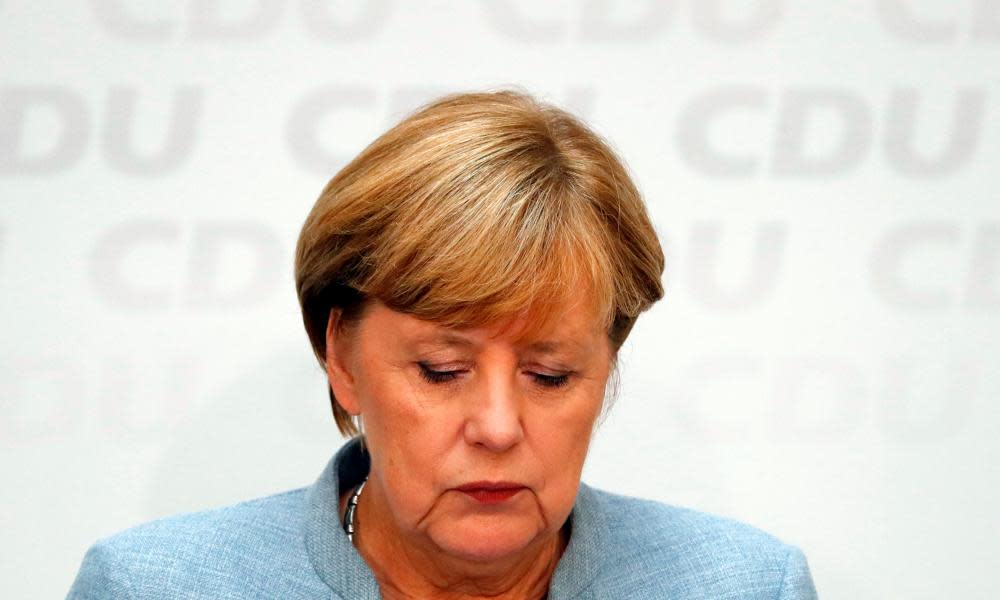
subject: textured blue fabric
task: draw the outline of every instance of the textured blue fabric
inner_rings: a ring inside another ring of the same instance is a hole
[[[342,531],[337,511],[340,486],[355,486],[368,471],[369,464],[356,439],[340,448],[312,486],[221,508],[155,520],[97,541],[87,552],[67,599],[185,599],[189,598],[380,599],[375,577]],[[729,599],[806,600],[817,597],[803,552],[757,529],[738,522],[690,510],[604,492],[581,483],[570,520],[571,538],[550,584],[549,599],[717,600]]]

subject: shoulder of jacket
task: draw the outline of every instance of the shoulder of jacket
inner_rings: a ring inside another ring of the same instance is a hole
[[[607,525],[608,566],[605,570],[603,596],[627,598],[637,590],[655,590],[670,597],[715,598],[777,598],[782,589],[789,564],[804,558],[797,548],[758,528],[737,520],[692,509],[590,488],[594,505]]]
[[[265,529],[276,534],[298,528],[304,513],[304,500],[306,488],[300,488],[267,496],[243,501],[230,505],[168,516],[135,525],[98,541],[125,551],[133,544],[145,549],[159,540],[177,542],[203,540],[206,534],[219,541],[227,537],[254,535]]]
[[[97,540],[87,551],[68,598],[108,598],[161,597],[144,593],[158,585],[170,584],[163,590],[170,590],[182,585],[194,585],[214,578],[222,572],[237,576],[248,568],[249,563],[278,566],[295,560],[305,512],[305,487],[225,506],[169,516],[139,524]],[[258,560],[249,560],[255,554]]]
[[[650,545],[652,549],[671,547],[675,543],[717,546],[730,546],[753,550],[757,553],[776,553],[782,557],[787,553],[787,545],[775,536],[752,525],[727,517],[652,500],[626,496],[592,488],[594,498],[614,533],[615,538],[630,545]]]

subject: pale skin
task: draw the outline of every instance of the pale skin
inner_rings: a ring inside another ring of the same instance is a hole
[[[375,575],[385,599],[544,599],[552,576],[568,541],[563,528],[574,502],[595,421],[600,411],[611,366],[611,344],[588,302],[566,303],[556,320],[542,331],[526,314],[486,327],[453,329],[392,310],[375,300],[357,323],[344,327],[338,310],[331,311],[327,331],[326,372],[337,400],[349,414],[362,416],[372,468],[357,509],[355,546]],[[514,495],[497,503],[484,503],[456,488],[476,481],[507,481],[521,486]],[[342,490],[341,516],[351,490]]]

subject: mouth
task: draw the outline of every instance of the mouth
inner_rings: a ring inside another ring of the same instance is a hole
[[[501,481],[501,482],[479,481],[462,485],[454,489],[460,492],[483,504],[495,504],[507,501],[520,492],[527,489],[526,486],[517,483]]]

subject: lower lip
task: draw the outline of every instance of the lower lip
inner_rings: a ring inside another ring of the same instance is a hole
[[[460,490],[465,494],[483,504],[495,504],[503,502],[509,499],[525,488],[506,488],[493,490],[487,489]]]

